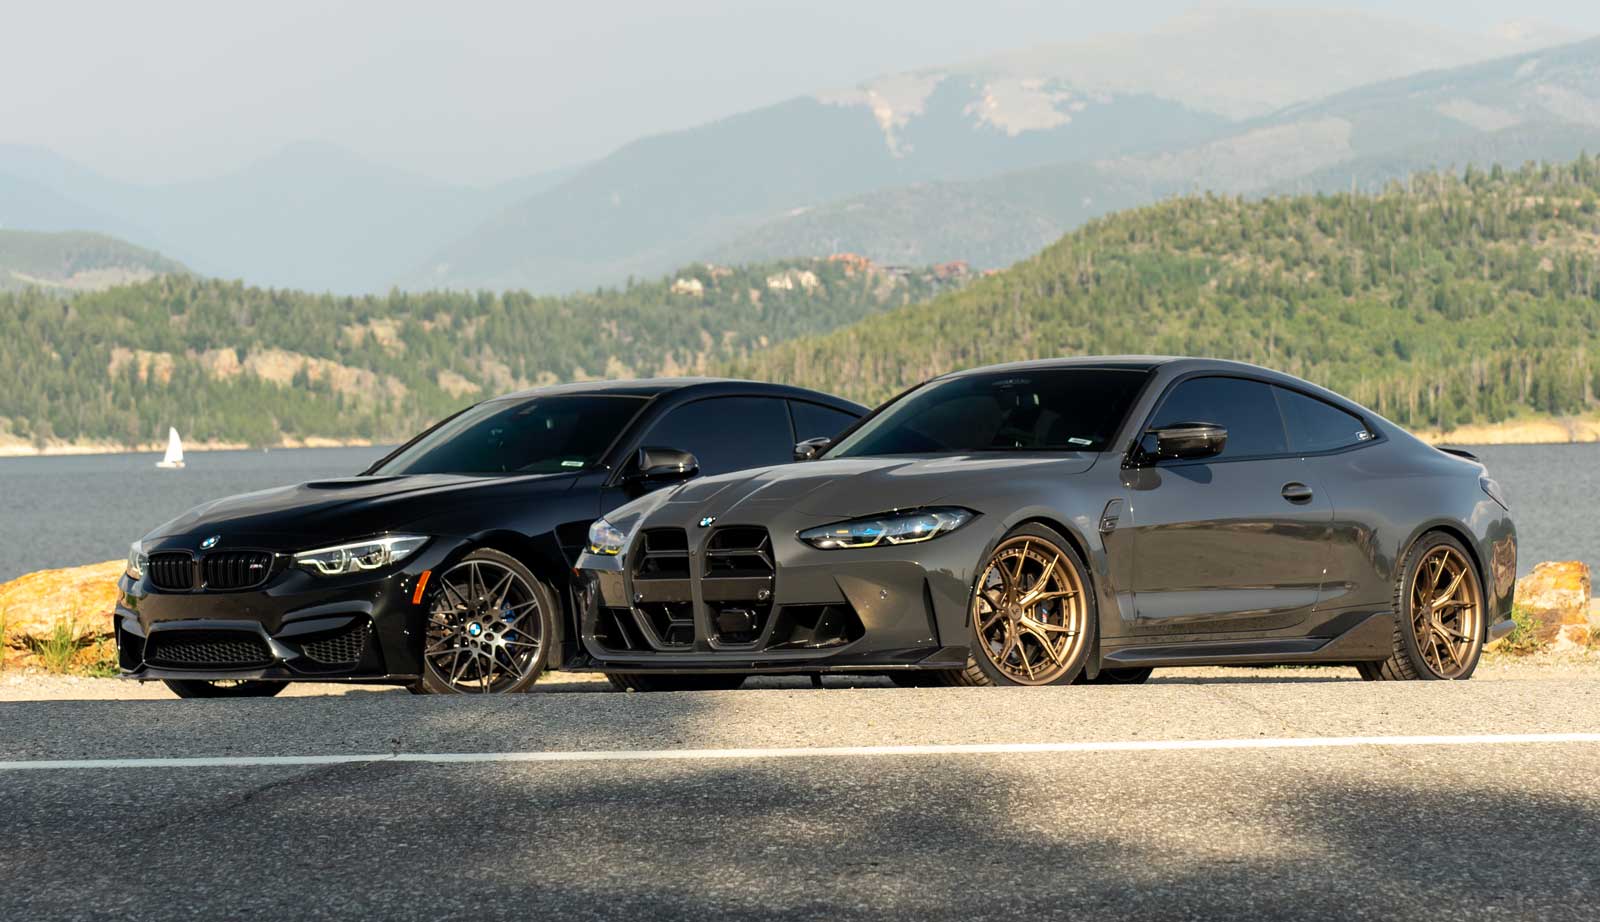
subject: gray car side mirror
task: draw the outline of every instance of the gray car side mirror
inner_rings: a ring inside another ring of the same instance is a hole
[[[798,462],[815,460],[833,446],[833,439],[825,437],[818,437],[803,440],[795,444],[793,452],[793,459]]]
[[[1149,430],[1141,444],[1141,449],[1149,460],[1191,460],[1213,457],[1221,453],[1227,441],[1227,430],[1220,425],[1202,422],[1183,422]]]

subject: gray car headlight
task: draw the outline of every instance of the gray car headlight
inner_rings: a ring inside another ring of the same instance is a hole
[[[413,553],[429,540],[428,536],[405,535],[391,535],[373,539],[334,546],[294,554],[294,565],[319,575],[332,576],[377,570],[399,562]]]
[[[617,556],[623,551],[629,536],[602,517],[591,524],[588,534],[588,551],[593,554],[607,556]]]
[[[819,549],[837,549],[868,548],[883,545],[899,545],[925,542],[955,530],[973,519],[978,513],[959,507],[930,507],[898,511],[845,521],[804,530],[798,533],[799,539]]]

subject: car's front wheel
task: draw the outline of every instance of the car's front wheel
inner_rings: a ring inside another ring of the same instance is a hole
[[[163,680],[164,684],[180,698],[251,698],[276,696],[283,691],[288,683],[256,680]]]
[[[544,667],[555,614],[554,595],[518,560],[495,549],[477,549],[440,575],[432,591],[424,639],[423,678],[415,690],[438,694],[521,693],[534,684]]]
[[[950,684],[973,686],[1013,685],[1028,686],[1070,684],[1082,673],[1093,640],[1095,609],[1087,569],[1067,541],[1052,529],[1030,523],[1008,533],[980,568],[971,600],[972,652],[966,668],[946,674]]]
[[[1484,591],[1468,551],[1460,542],[1446,534],[1436,532],[1423,536],[1406,556],[1395,589],[1395,619],[1391,656],[1384,661],[1358,664],[1362,677],[1368,680],[1446,680],[1470,678],[1481,656],[1486,623]]]

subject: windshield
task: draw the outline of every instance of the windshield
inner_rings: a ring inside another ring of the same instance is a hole
[[[546,473],[577,471],[599,463],[604,452],[646,402],[644,397],[591,395],[492,400],[466,410],[400,452],[371,472],[376,475]]]
[[[997,451],[1099,451],[1105,448],[1149,373],[1141,370],[1073,368],[970,375],[933,382],[906,395],[846,437],[825,456],[829,459],[881,455]]]

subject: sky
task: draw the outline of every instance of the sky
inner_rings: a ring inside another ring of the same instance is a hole
[[[1030,45],[1081,40],[1103,32],[1143,31],[1196,6],[1194,0],[964,0],[605,0],[519,3],[305,0],[150,0],[109,2],[0,0],[0,142],[43,146],[118,179],[159,182],[219,175],[298,141],[328,142],[370,159],[452,182],[483,185],[592,159],[640,136],[682,128],[803,94],[850,85],[881,74],[954,62]],[[1600,34],[1600,4],[1590,0],[1289,0],[1253,6],[1359,9],[1469,31],[1483,31],[1510,19],[1528,19]]]

